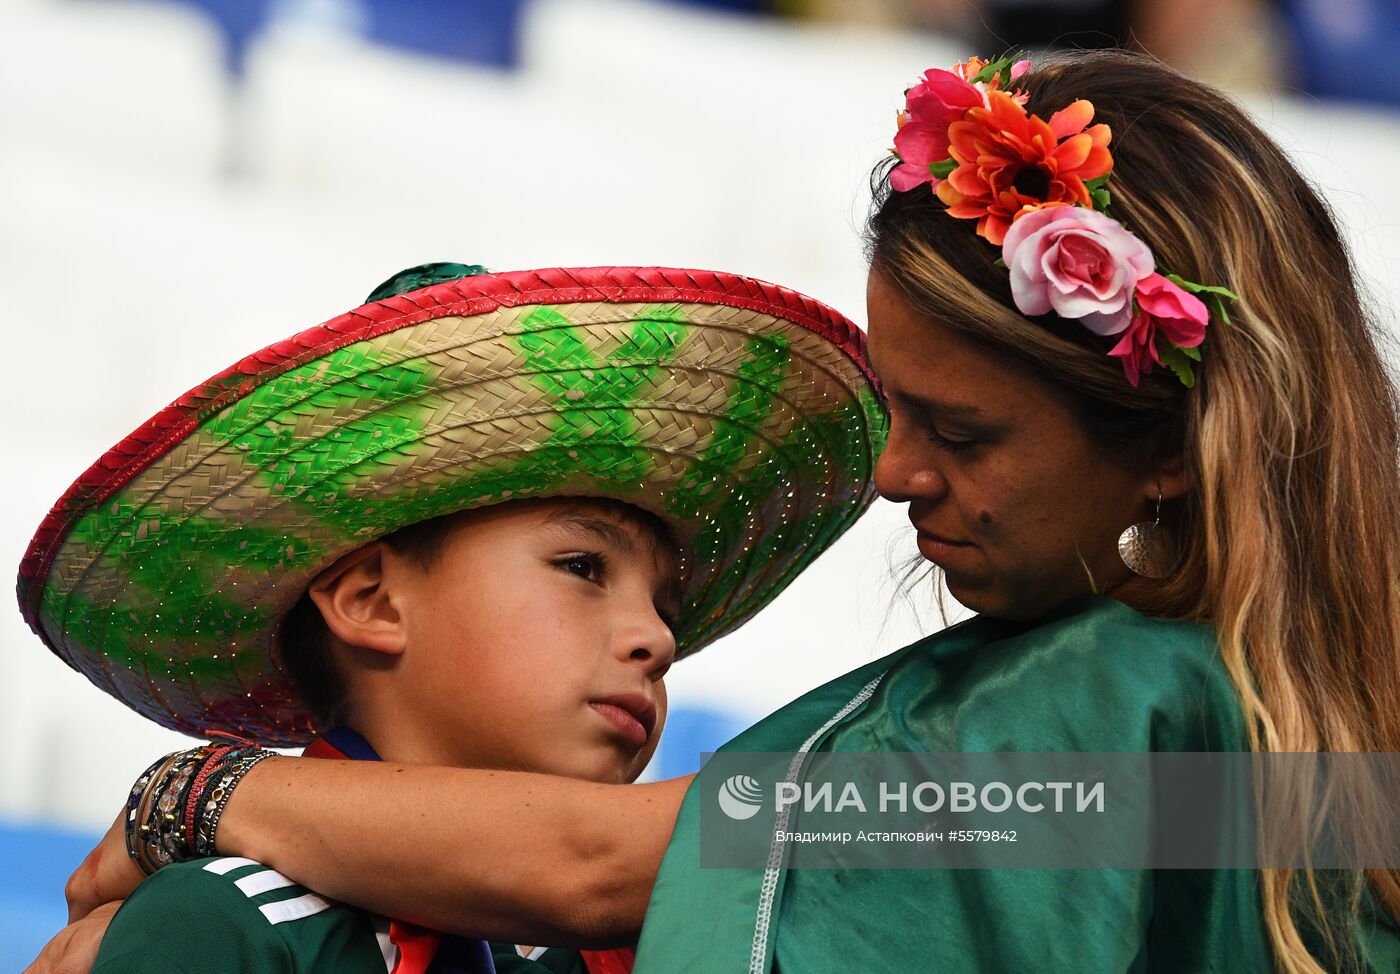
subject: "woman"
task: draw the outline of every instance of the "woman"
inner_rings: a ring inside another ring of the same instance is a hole
[[[881,167],[870,228],[870,352],[891,400],[892,432],[875,477],[883,495],[908,504],[922,555],[941,571],[953,596],[982,615],[806,696],[737,741],[742,749],[1400,751],[1400,477],[1396,395],[1357,297],[1344,248],[1325,207],[1273,144],[1221,95],[1140,57],[1103,52],[1025,68],[1009,61],[928,75],[910,94],[897,162]],[[1224,872],[792,872],[751,886],[695,861],[693,799],[686,804],[648,912],[638,970],[824,969],[860,956],[868,968],[974,970],[1400,969],[1400,872],[1376,869],[1358,877],[1338,908],[1304,871]],[[638,929],[688,782],[610,788],[506,774],[272,760],[256,766],[229,802],[217,842],[222,853],[251,856],[333,897],[446,928],[529,942],[623,942]],[[131,881],[115,836],[71,886],[78,913]],[[1069,209],[1095,214],[1086,232],[1057,224]]]

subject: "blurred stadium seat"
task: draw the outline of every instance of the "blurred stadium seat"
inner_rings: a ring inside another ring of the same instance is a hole
[[[0,36],[6,37],[5,54],[0,60],[0,126],[7,143],[27,151],[44,150],[97,161],[105,168],[126,169],[167,178],[212,178],[218,174],[226,125],[227,79],[219,65],[220,37],[202,17],[177,7],[153,3],[84,3],[18,6],[0,10]]]
[[[235,75],[243,74],[249,49],[262,33],[283,23],[362,38],[417,54],[506,68],[515,66],[521,10],[525,0],[175,0],[203,13],[223,34],[227,66]]]
[[[1400,59],[1394,54],[1400,46],[1400,4],[1393,0],[1284,0],[1282,5],[1294,42],[1294,73],[1305,91],[1321,97],[1380,103],[1400,107]]]
[[[759,719],[757,714],[749,720],[734,712],[715,706],[690,704],[674,706],[668,715],[661,743],[644,776],[645,780],[660,780],[694,773],[700,769],[705,754],[713,752]]]
[[[0,970],[19,972],[32,961],[49,938],[66,923],[67,910],[63,894],[64,882],[101,835],[97,832],[61,830],[48,825],[0,819],[0,861],[4,862],[6,875],[20,878],[20,882],[0,882]]]

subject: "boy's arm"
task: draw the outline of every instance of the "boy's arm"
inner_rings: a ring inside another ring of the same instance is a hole
[[[438,929],[508,942],[600,947],[634,943],[689,777],[642,785],[604,785],[553,776],[380,763],[276,758],[258,763],[238,785],[219,823],[219,852],[253,858],[334,899]],[[126,855],[119,821],[68,882],[69,915],[75,920],[104,901],[125,895],[141,876]]]
[[[548,775],[361,762],[273,759],[258,764],[237,787],[219,824],[219,851],[256,859],[333,898],[441,930],[509,942],[604,947],[634,943],[690,777],[643,785],[605,785]]]

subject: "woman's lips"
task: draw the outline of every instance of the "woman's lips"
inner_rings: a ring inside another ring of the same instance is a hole
[[[612,725],[615,731],[632,747],[639,750],[645,746],[655,725],[656,715],[655,705],[642,695],[627,694],[589,702],[590,706]]]
[[[950,559],[955,559],[959,557],[958,553],[972,547],[969,542],[953,542],[919,530],[917,540],[917,545],[921,554],[924,558],[937,564],[941,564]]]

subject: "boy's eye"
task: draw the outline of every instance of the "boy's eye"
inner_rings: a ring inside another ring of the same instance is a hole
[[[603,580],[605,573],[605,561],[601,553],[581,553],[567,556],[556,563],[561,569],[592,582],[599,583]]]

